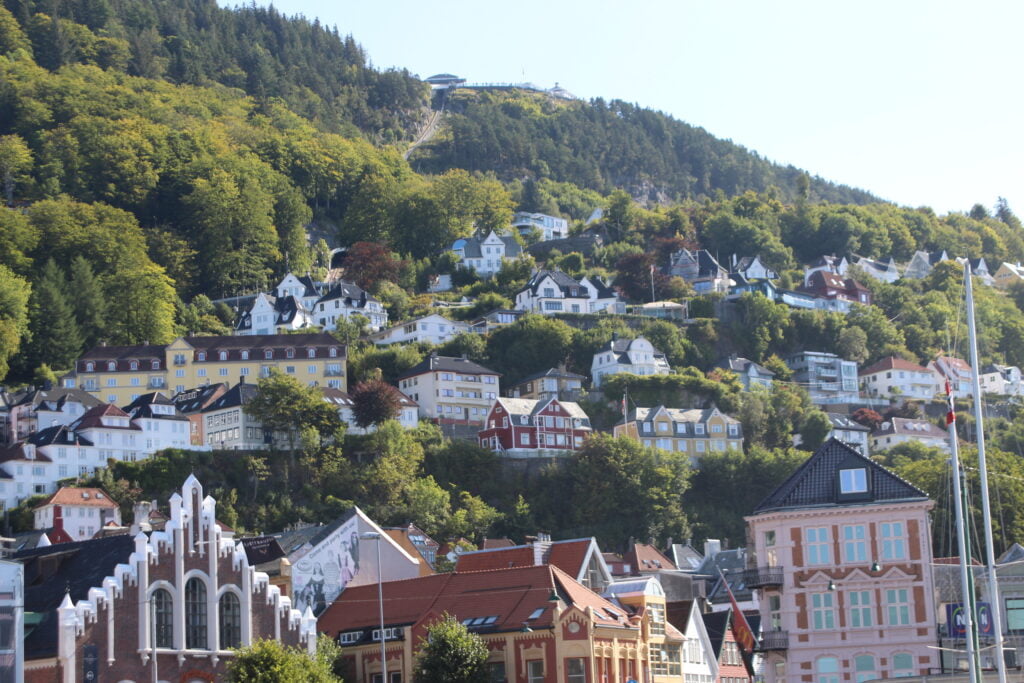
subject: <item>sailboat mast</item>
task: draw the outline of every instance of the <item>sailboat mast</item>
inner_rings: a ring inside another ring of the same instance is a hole
[[[977,346],[971,266],[969,261],[964,263],[966,291],[967,316],[972,374],[972,385],[976,424],[977,445],[981,494],[986,551],[986,568],[990,594],[992,622],[995,640],[995,663],[1000,683],[1007,683],[1007,676],[1003,651],[1003,638],[1000,594],[997,581],[994,548],[983,421],[983,405],[980,384],[980,369]]]
[[[979,676],[977,654],[975,646],[975,629],[972,599],[973,589],[968,573],[969,569],[968,563],[970,551],[967,541],[967,532],[964,520],[964,507],[961,483],[961,471],[952,391],[947,381],[946,389],[949,406],[947,420],[950,442],[956,529],[959,552],[961,591],[961,611],[963,615],[966,638],[966,645],[970,683],[981,683]]]

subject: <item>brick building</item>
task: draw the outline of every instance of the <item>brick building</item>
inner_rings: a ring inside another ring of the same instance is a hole
[[[315,650],[316,622],[309,611],[303,617],[268,579],[249,565],[245,552],[216,521],[216,501],[203,495],[202,485],[192,475],[170,499],[170,518],[163,531],[114,536],[23,551],[10,558],[25,566],[25,610],[41,617],[25,639],[26,683],[147,680],[180,681],[190,683],[219,680],[234,653],[229,650],[265,637]]]

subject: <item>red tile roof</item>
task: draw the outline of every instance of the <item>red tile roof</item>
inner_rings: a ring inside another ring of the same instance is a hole
[[[632,548],[627,552],[625,559],[631,562],[633,571],[638,572],[655,572],[661,570],[676,570],[677,568],[672,561],[653,546],[646,544],[634,544]]]
[[[486,550],[514,547],[514,542],[507,538],[498,538],[494,539],[490,538],[485,538],[483,542],[483,549]]]
[[[574,577],[581,575],[593,540],[588,538],[552,542],[548,548],[531,545],[493,548],[463,554],[458,557],[456,571],[478,571],[548,564],[556,566]]]
[[[554,602],[550,601],[552,591],[556,591],[562,600],[582,610],[593,607],[595,624],[624,627],[629,625],[628,613],[580,584],[567,574],[554,566],[530,566],[488,571],[449,573],[383,583],[384,607],[384,622],[388,625],[413,625],[430,616],[449,612],[460,621],[472,618],[495,617],[494,621],[486,626],[488,631],[519,631],[526,622],[534,629],[551,627]],[[318,619],[318,628],[333,637],[340,633],[379,625],[377,584],[348,587]],[[536,618],[529,618],[538,610],[543,610]]]
[[[877,362],[859,372],[861,376],[894,369],[899,370],[904,370],[916,372],[930,372],[927,368],[901,358],[895,357],[888,357]]]
[[[115,509],[119,507],[104,490],[99,488],[92,488],[62,487],[34,509],[38,509],[48,505],[64,505],[98,507]]]

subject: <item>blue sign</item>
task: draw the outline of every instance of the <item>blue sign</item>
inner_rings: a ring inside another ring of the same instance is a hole
[[[963,603],[946,603],[947,631],[948,637],[957,638],[966,638],[966,623]],[[977,627],[979,635],[992,636],[994,631],[990,602],[977,602],[976,606],[977,612]]]

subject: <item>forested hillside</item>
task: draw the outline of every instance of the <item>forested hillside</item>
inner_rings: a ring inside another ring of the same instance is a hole
[[[447,99],[447,131],[416,152],[413,163],[419,169],[433,173],[453,166],[471,170],[492,171],[505,179],[528,177],[557,179],[607,194],[615,188],[623,188],[641,200],[661,203],[699,197],[732,196],[748,190],[771,191],[782,200],[791,201],[808,192],[811,200],[861,204],[878,200],[867,192],[813,178],[807,184],[801,169],[774,164],[737,144],[716,138],[703,129],[681,122],[665,114],[619,100],[565,101],[542,93],[519,90],[460,90]]]
[[[292,110],[331,132],[362,132],[375,141],[388,142],[407,138],[423,116],[422,108],[427,104],[427,86],[404,71],[370,69],[366,54],[351,36],[340,36],[337,30],[297,17],[285,17],[273,8],[244,5],[232,10],[219,7],[213,0],[3,0],[28,37],[39,65],[51,70],[78,62],[124,71],[131,75],[189,85],[219,84],[243,90],[260,101],[281,97]]]

